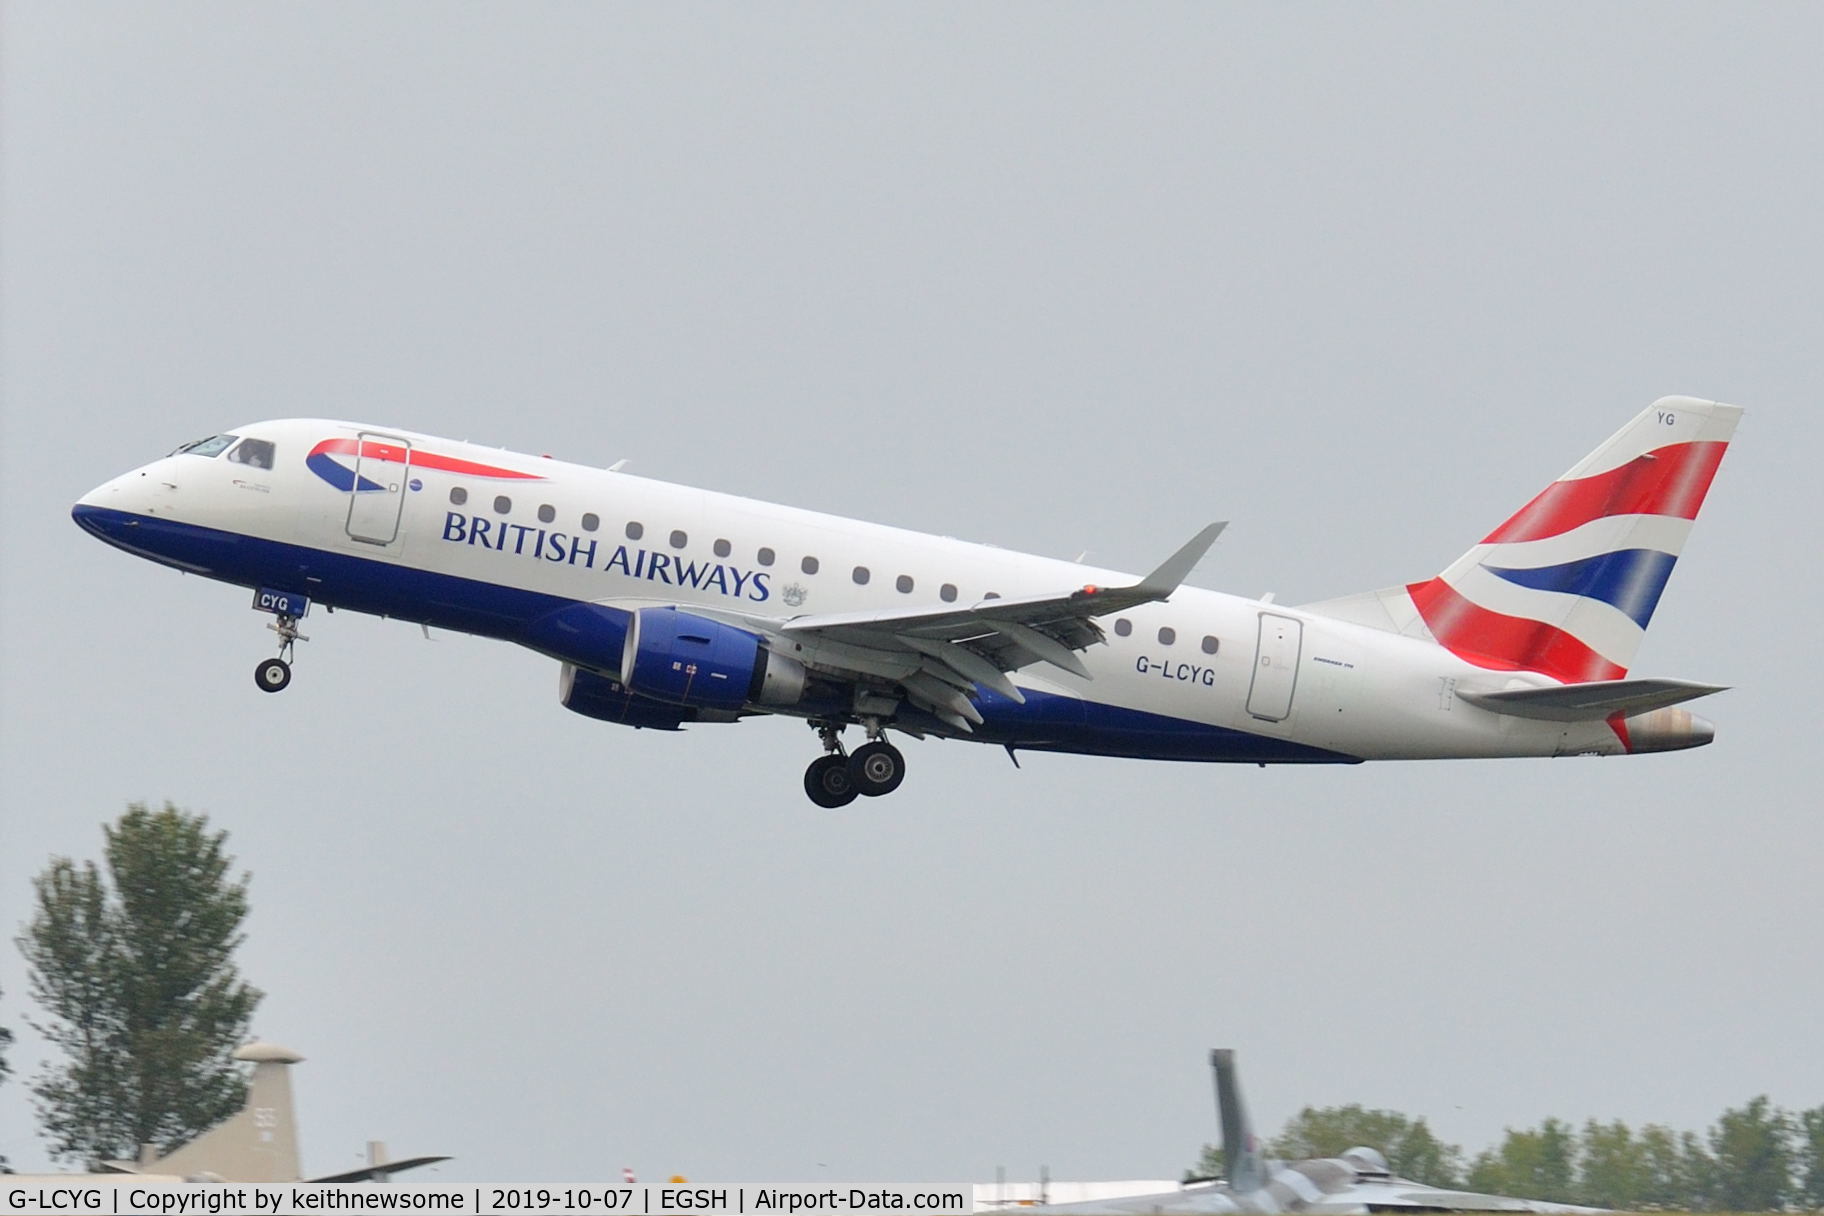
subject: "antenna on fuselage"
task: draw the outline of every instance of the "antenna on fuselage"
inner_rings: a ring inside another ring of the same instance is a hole
[[[628,463],[628,458],[623,458],[618,460],[608,467],[607,471],[614,472],[622,472]]]

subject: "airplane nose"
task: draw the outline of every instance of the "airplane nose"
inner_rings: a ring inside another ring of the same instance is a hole
[[[134,488],[145,483],[143,473],[136,471],[103,483],[85,494],[71,508],[72,519],[86,531],[104,540],[115,541],[130,527],[137,523],[139,513],[143,508],[144,493]]]
[[[74,505],[71,512],[74,522],[88,532],[106,542],[115,538],[123,521],[120,513],[104,507],[86,496]]]

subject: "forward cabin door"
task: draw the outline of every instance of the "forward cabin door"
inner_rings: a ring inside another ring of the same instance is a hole
[[[1290,715],[1302,642],[1302,621],[1284,616],[1264,612],[1260,614],[1256,660],[1246,708],[1252,717],[1275,722],[1283,721]]]
[[[358,436],[354,489],[350,496],[346,530],[352,540],[387,547],[397,540],[406,487],[411,473],[411,444],[405,439],[362,431]]]

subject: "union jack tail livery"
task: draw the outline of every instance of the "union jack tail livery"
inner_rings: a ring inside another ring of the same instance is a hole
[[[1740,408],[1684,397],[1667,397],[1654,403],[1433,579],[1405,587],[1430,636],[1466,662],[1490,669],[1535,671],[1567,684],[1620,679],[1627,673],[1740,416]]]

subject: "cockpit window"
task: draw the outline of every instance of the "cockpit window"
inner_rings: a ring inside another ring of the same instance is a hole
[[[273,467],[275,450],[274,445],[271,441],[255,438],[248,438],[243,440],[229,452],[228,457],[230,461],[268,470]]]
[[[179,447],[171,454],[192,454],[207,457],[214,457],[233,444],[238,437],[231,434],[223,434],[190,442]]]

